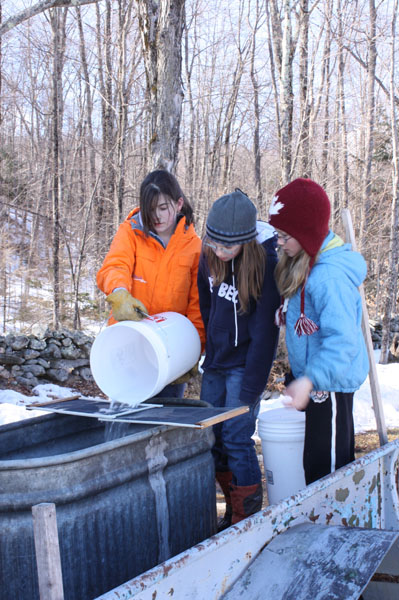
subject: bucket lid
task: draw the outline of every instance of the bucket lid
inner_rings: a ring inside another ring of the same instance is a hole
[[[273,423],[292,422],[292,423],[301,422],[305,420],[305,413],[297,410],[294,407],[285,407],[279,408],[266,410],[258,415],[258,420],[265,422]]]

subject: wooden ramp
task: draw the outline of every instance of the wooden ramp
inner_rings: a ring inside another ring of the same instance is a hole
[[[249,408],[245,405],[235,409],[209,407],[205,406],[177,405],[173,405],[173,399],[162,399],[171,403],[166,406],[155,404],[141,404],[134,408],[130,406],[119,404],[112,408],[110,402],[84,399],[73,397],[75,398],[60,399],[48,402],[32,404],[26,408],[50,412],[96,418],[104,421],[156,425],[165,425],[196,428],[205,428],[247,412]]]
[[[398,537],[399,531],[367,529],[306,523],[292,527],[272,540],[260,553],[236,582],[224,596],[223,600],[352,600],[357,600]]]

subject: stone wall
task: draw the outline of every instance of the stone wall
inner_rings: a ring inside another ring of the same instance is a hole
[[[0,378],[7,379],[14,377],[17,382],[30,388],[42,383],[54,382],[60,384],[66,383],[72,374],[88,381],[93,381],[89,363],[90,351],[94,338],[80,331],[71,331],[64,329],[57,331],[46,330],[36,335],[18,335],[9,334],[5,336],[0,336]]]
[[[382,321],[374,320],[369,320],[371,335],[373,343],[373,347],[376,349],[381,349],[382,333]],[[397,353],[395,349],[397,345],[395,341],[399,335],[399,316],[395,316],[391,319],[390,328],[390,336],[391,346],[390,348],[392,356],[389,357],[394,360]]]
[[[9,334],[5,336],[0,336],[0,378],[7,379],[14,377],[17,382],[27,387],[33,387],[41,383],[54,382],[60,384],[65,384],[71,376],[77,376],[86,381],[93,381],[89,361],[90,351],[94,338],[80,331],[72,331],[65,329],[54,331],[37,327],[39,333],[27,335]],[[389,359],[394,361],[399,360],[399,315],[391,319],[391,350]],[[380,321],[370,320],[370,328],[374,348],[381,348],[382,325]]]

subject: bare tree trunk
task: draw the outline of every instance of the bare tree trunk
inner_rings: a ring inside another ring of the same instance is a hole
[[[96,181],[95,149],[94,146],[93,121],[93,103],[87,57],[86,46],[83,29],[80,9],[77,7],[76,12],[79,34],[79,48],[83,74],[85,99],[86,103],[86,125],[89,150],[90,178],[90,188],[93,189]]]
[[[2,76],[3,78],[2,71],[2,41],[0,36],[0,97],[2,97]],[[0,28],[3,21],[2,14],[2,1],[0,1]],[[3,119],[3,112],[1,104],[0,106],[0,127],[1,127]]]
[[[395,80],[395,58],[396,24],[398,12],[398,0],[395,0],[393,10],[391,29],[391,54],[390,77],[390,85],[392,144],[392,193],[390,242],[388,279],[383,324],[383,333],[382,337],[380,363],[385,365],[388,361],[388,357],[390,341],[390,326],[392,311],[396,305],[398,270],[399,248],[399,169],[398,124],[396,108],[394,97],[396,81]]]
[[[60,306],[61,302],[60,285],[60,211],[62,203],[62,185],[61,181],[62,169],[62,113],[63,115],[62,84],[63,56],[65,43],[65,28],[66,12],[59,8],[56,8],[51,11],[51,24],[53,35],[53,54],[52,91],[52,164],[53,171],[52,176],[53,234],[53,325],[56,330],[59,326],[60,320]]]
[[[363,186],[363,198],[361,214],[360,239],[360,247],[364,253],[368,246],[367,240],[371,216],[370,214],[371,208],[371,191],[372,183],[371,178],[372,162],[374,147],[375,102],[375,82],[377,55],[376,42],[376,13],[375,0],[369,0],[370,26],[368,45],[367,89],[368,93],[367,102],[367,122],[364,165]]]
[[[328,4],[326,24],[327,28],[323,59],[323,71],[325,79],[325,90],[324,113],[323,138],[322,163],[321,169],[322,175],[321,185],[326,186],[328,179],[329,145],[330,129],[330,108],[329,101],[330,97],[331,81],[330,65],[331,57],[331,36],[332,1],[328,0]]]
[[[338,211],[348,207],[349,187],[349,173],[348,156],[347,131],[345,101],[345,61],[342,23],[340,19],[338,27],[338,114],[339,136],[339,162],[340,184],[340,202],[338,207]],[[339,5],[337,9],[339,15],[341,12],[341,0],[339,0]],[[338,219],[338,213],[333,218]]]
[[[291,180],[292,172],[292,137],[293,115],[293,57],[295,45],[292,34],[291,13],[292,9],[291,0],[283,0],[281,11],[282,15],[282,24],[280,20],[280,12],[276,0],[267,2],[267,7],[270,11],[269,31],[272,39],[272,44],[269,48],[272,62],[272,68],[275,67],[278,73],[278,91],[276,82],[274,82],[276,93],[276,109],[278,129],[282,184],[286,184]]]
[[[196,186],[196,178],[197,172],[194,166],[195,129],[195,112],[192,89],[192,74],[193,70],[194,56],[197,50],[197,40],[195,22],[195,13],[192,17],[190,23],[187,22],[187,13],[184,5],[184,58],[185,76],[190,120],[187,156],[186,179],[188,183],[190,199],[194,207],[196,200],[193,193]],[[189,51],[189,30],[191,35],[194,39],[193,44],[193,54],[190,58]]]
[[[292,34],[291,27],[291,17],[290,13],[291,9],[290,0],[284,0],[283,7],[284,14],[283,19],[282,63],[280,80],[281,118],[281,146],[280,151],[282,168],[283,182],[288,183],[291,179],[292,155],[292,127],[293,105],[292,63],[292,55],[291,50],[292,46],[291,39]]]
[[[106,0],[105,13],[104,43],[102,43],[102,36],[101,17],[98,5],[96,5],[97,23],[96,31],[99,68],[98,70],[101,99],[102,154],[101,161],[101,184],[98,191],[98,201],[96,207],[96,232],[97,248],[96,255],[100,261],[114,234],[112,212],[114,193],[114,175],[113,152],[114,120],[112,87],[113,77],[113,72],[111,55],[112,29],[112,9],[110,0]]]
[[[261,164],[260,135],[260,114],[259,91],[259,84],[255,66],[256,52],[256,38],[258,30],[260,26],[260,9],[259,0],[256,0],[255,18],[255,22],[252,27],[250,69],[250,74],[253,91],[254,130],[253,135],[254,172],[255,192],[257,204],[259,209],[264,209],[264,213],[266,214],[266,206],[262,207],[262,201]],[[251,11],[251,4],[249,4],[248,10]]]
[[[93,188],[90,200],[88,204],[84,221],[84,227],[82,235],[80,249],[75,270],[73,268],[73,261],[71,255],[70,258],[71,272],[73,277],[74,293],[74,328],[80,328],[81,326],[79,304],[79,295],[80,283],[85,247],[87,241],[89,226],[89,221],[93,203],[97,195],[97,187],[100,176],[99,176]]]
[[[334,106],[333,129],[333,143],[331,144],[331,148],[330,155],[331,153],[332,171],[334,184],[333,188],[334,190],[331,211],[331,223],[333,230],[335,226],[335,222],[338,220],[340,213],[340,152],[341,151],[340,144],[339,108],[339,103],[337,98]]]
[[[181,78],[182,48],[182,39],[184,19],[184,0],[137,0],[139,23],[141,34],[151,116],[149,150],[152,168],[163,168],[172,172],[175,170],[178,156],[179,134],[183,94]]]
[[[119,61],[117,84],[118,106],[118,127],[117,150],[116,197],[114,213],[114,226],[115,232],[123,217],[123,204],[125,189],[126,151],[128,127],[128,107],[130,92],[129,86],[127,85],[126,60],[126,56],[127,50],[126,45],[127,31],[131,22],[131,14],[132,4],[130,1],[126,6],[126,0],[118,0],[119,22],[119,41],[118,45]]]
[[[234,116],[236,109],[237,101],[246,58],[249,46],[242,48],[239,45],[238,52],[237,62],[233,77],[230,97],[226,109],[224,129],[224,157],[222,177],[222,184],[224,192],[227,192],[228,182],[228,176],[230,169],[230,154],[231,134]]]
[[[300,60],[299,64],[300,94],[300,136],[299,140],[300,156],[300,175],[304,177],[310,176],[309,153],[310,119],[309,84],[308,68],[309,22],[309,4],[308,0],[301,0],[299,9],[300,11],[300,37],[299,46]]]

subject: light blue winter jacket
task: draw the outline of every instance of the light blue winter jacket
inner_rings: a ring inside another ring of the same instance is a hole
[[[316,323],[320,328],[314,334],[298,336],[293,329],[300,315],[300,290],[289,300],[286,317],[286,341],[290,365],[295,378],[305,375],[313,382],[314,390],[332,391],[349,393],[358,389],[368,375],[369,363],[361,326],[362,307],[358,287],[364,280],[367,270],[366,263],[362,255],[351,250],[350,244],[346,244],[330,230],[323,243],[321,253],[311,271],[305,287],[305,315]]]

